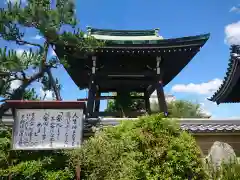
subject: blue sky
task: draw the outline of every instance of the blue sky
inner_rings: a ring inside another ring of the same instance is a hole
[[[240,15],[238,7],[240,0],[216,1],[218,0],[195,0],[197,1],[183,0],[179,1],[173,0],[167,0],[163,1],[157,0],[123,0],[119,1],[107,0],[76,0],[76,8],[77,16],[80,21],[81,28],[84,29],[88,26],[99,28],[122,29],[145,29],[160,28],[160,35],[166,38],[171,38],[195,35],[206,33],[211,33],[210,39],[198,54],[174,80],[165,87],[165,93],[172,94],[178,99],[184,99],[203,104],[203,109],[211,113],[213,118],[240,117],[240,111],[238,111],[240,104],[229,104],[217,105],[206,100],[217,88],[225,75],[227,68],[229,56],[229,44],[233,41],[239,43],[240,41]],[[58,78],[63,85],[63,89],[61,93],[64,100],[74,100],[85,97],[87,95],[86,91],[80,91],[62,67],[54,71],[54,75]],[[29,29],[27,39],[34,41],[42,41],[42,39],[34,38],[37,33]],[[7,45],[12,48],[18,49],[22,48],[0,40],[0,46]],[[228,36],[235,36],[229,43]],[[102,104],[101,109],[105,109],[106,103]]]

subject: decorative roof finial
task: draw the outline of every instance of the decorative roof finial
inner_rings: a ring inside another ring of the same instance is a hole
[[[91,34],[91,29],[93,29],[89,26],[86,26],[87,30],[87,35],[90,36]]]
[[[235,57],[239,57],[240,55],[240,46],[238,45],[232,45],[230,49],[231,49],[231,56]]]
[[[158,28],[153,29],[155,30],[155,35],[158,36],[159,36],[159,30],[161,29]]]

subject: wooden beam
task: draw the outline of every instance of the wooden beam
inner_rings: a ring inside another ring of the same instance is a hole
[[[150,71],[136,72],[138,73],[128,72],[116,72],[112,73],[107,71],[108,72],[100,71],[96,73],[97,77],[127,77],[131,78],[142,77],[156,77],[156,74],[154,72]]]
[[[120,112],[93,112],[93,116],[96,117],[100,117],[98,116],[105,117],[121,117],[122,115],[122,113]],[[124,114],[128,117],[137,117],[142,115],[146,112],[127,112]]]
[[[101,90],[104,89],[108,88],[113,89],[121,88],[122,89],[123,87],[130,90],[131,89],[145,89],[150,85],[155,83],[153,79],[145,80],[147,79],[137,80],[133,80],[135,79],[130,80],[126,79],[117,79],[111,80],[107,79],[103,79],[101,80],[97,80],[97,84],[101,87]]]
[[[116,92],[122,90],[123,88],[117,87],[106,87],[102,88],[101,86],[101,92],[103,93]],[[143,91],[147,88],[141,87],[127,87],[127,89],[124,85],[124,91],[125,90],[129,91],[130,92],[135,92],[140,93],[145,92]]]
[[[116,96],[98,96],[100,97],[96,96],[94,100],[105,100],[112,99],[116,99]],[[144,99],[144,96],[131,96],[132,99]],[[88,101],[88,98],[82,98],[80,99],[76,99],[79,101]]]

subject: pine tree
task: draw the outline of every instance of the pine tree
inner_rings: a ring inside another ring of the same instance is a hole
[[[30,88],[30,84],[37,81],[41,83],[44,91],[53,90],[57,100],[62,100],[59,92],[60,86],[58,80],[52,76],[51,68],[58,68],[60,64],[67,66],[66,60],[55,57],[48,59],[47,54],[53,43],[75,44],[80,49],[87,47],[90,49],[101,44],[94,39],[89,37],[86,38],[81,30],[77,28],[77,20],[75,16],[75,7],[72,0],[57,0],[53,4],[51,0],[29,0],[24,4],[19,1],[15,3],[8,2],[7,7],[0,9],[0,39],[22,46],[30,46],[29,50],[20,54],[15,50],[5,47],[0,50],[0,95],[6,99],[10,99],[14,100],[21,99],[39,99],[34,88]],[[62,151],[11,151],[11,128],[0,126],[0,179],[45,179],[73,179],[74,171],[67,168],[66,158]],[[39,33],[38,35],[43,37],[44,43],[40,44],[31,42],[26,40],[26,33],[28,29],[34,29]],[[0,120],[3,113],[9,108],[5,102],[0,109]],[[15,81],[21,82],[18,88],[12,90],[11,85]],[[64,26],[71,26],[72,32],[64,32]]]
[[[49,49],[53,43],[75,44],[80,49],[86,47],[98,46],[98,42],[94,39],[89,37],[85,38],[83,33],[77,26],[78,22],[75,13],[75,6],[73,0],[58,0],[54,1],[48,0],[29,0],[23,4],[20,0],[14,3],[8,2],[6,8],[0,8],[0,39],[14,43],[15,43],[19,46],[30,46],[31,48],[19,55],[16,50],[5,48],[0,49],[0,95],[8,99],[16,100],[24,98],[24,94],[27,90],[28,94],[35,91],[27,89],[33,82],[38,81],[43,85],[45,90],[53,90],[57,100],[62,100],[59,91],[60,87],[57,79],[54,78],[51,71],[52,68],[56,68],[61,64],[67,65],[66,59],[59,59],[55,57],[47,60],[47,54]],[[26,40],[26,33],[28,29],[35,29],[44,40],[43,44],[34,43]],[[10,87],[12,82],[17,80],[21,82],[20,86],[13,91]],[[7,105],[5,104],[1,107],[0,116],[8,109]],[[71,27],[71,32],[64,31],[65,26]],[[35,73],[29,73],[29,69],[34,69]]]

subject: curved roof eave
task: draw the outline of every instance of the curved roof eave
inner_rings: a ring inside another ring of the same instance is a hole
[[[161,36],[116,36],[102,35],[98,35],[92,34],[94,35],[90,35],[93,36],[95,39],[100,40],[110,40],[119,41],[119,40],[123,41],[127,41],[131,40],[129,41],[140,40],[161,40],[164,38]]]
[[[84,49],[88,49],[90,48],[97,49],[116,48],[122,47],[123,48],[133,48],[133,49],[137,47],[139,48],[145,47],[143,46],[154,48],[158,48],[161,46],[163,49],[165,45],[169,46],[174,46],[181,47],[186,45],[189,46],[194,45],[198,45],[203,46],[209,38],[210,37],[210,33],[206,33],[208,34],[203,34],[194,36],[190,36],[177,38],[161,39],[161,37],[159,36],[155,36],[154,38],[156,40],[153,40],[157,42],[151,43],[153,39],[148,41],[150,41],[151,42],[146,44],[144,43],[138,43],[130,44],[120,43],[115,44],[115,43],[101,47],[94,47],[96,48],[90,47],[84,47]],[[49,40],[49,42],[53,45],[62,46],[66,46],[65,41],[60,41],[62,40],[57,41]],[[74,43],[68,42],[68,46],[71,47],[75,47],[77,45]],[[124,40],[104,40],[105,42],[110,41],[108,42],[114,41],[112,42],[119,41],[124,42]],[[135,42],[142,41],[143,39],[142,40],[138,39],[139,40],[134,39],[136,40],[131,40]],[[150,37],[150,36],[141,36],[145,38],[146,38]],[[153,38],[154,37],[152,35],[151,38]],[[158,40],[156,39],[155,38],[159,38]],[[168,48],[170,47],[166,47],[164,48]],[[194,43],[197,42],[197,44]],[[130,35],[129,38],[131,37]]]
[[[231,58],[230,58],[226,74],[222,83],[218,90],[209,98],[207,99],[218,104],[222,103],[226,103],[225,100],[225,99],[231,92],[240,77],[240,73],[238,72],[238,68],[240,65],[240,58],[239,60],[240,54],[238,49],[239,47],[237,46],[232,46]]]

